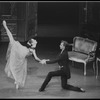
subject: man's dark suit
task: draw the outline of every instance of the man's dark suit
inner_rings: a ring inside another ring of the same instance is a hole
[[[47,64],[59,63],[57,64],[62,68],[58,69],[60,70],[54,71],[49,72],[47,76],[40,89],[38,90],[40,91],[44,91],[45,88],[47,84],[48,84],[52,77],[57,76],[61,76],[61,85],[63,89],[71,90],[78,91],[82,92],[80,88],[72,86],[73,85],[68,85],[67,82],[67,80],[71,78],[69,65],[68,52],[68,48],[65,49],[67,50],[65,50],[61,53],[59,55],[55,60],[50,61],[46,61],[46,65]]]

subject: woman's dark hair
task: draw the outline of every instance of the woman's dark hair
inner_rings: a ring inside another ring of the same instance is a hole
[[[32,40],[31,39],[27,41],[29,44],[27,44],[27,46],[29,49],[32,45]]]
[[[28,42],[31,44],[32,42],[31,38]]]

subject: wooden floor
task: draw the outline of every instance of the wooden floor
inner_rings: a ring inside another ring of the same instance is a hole
[[[47,87],[45,92],[40,92],[38,91],[44,80],[48,72],[59,69],[58,68],[58,66],[55,62],[55,64],[42,65],[34,60],[31,56],[29,57],[28,58],[28,68],[27,72],[28,72],[26,81],[25,86],[23,89],[16,90],[15,88],[14,81],[6,76],[5,72],[4,71],[5,66],[6,62],[5,58],[6,54],[7,47],[8,43],[1,43],[0,46],[0,98],[57,98],[55,99],[64,98],[100,98],[100,77],[98,77],[98,79],[95,78],[92,66],[90,63],[87,67],[87,75],[85,76],[83,76],[83,66],[84,65],[75,63],[75,65],[76,66],[72,67],[70,62],[71,74],[71,79],[69,79],[69,83],[75,86],[78,86],[83,88],[87,91],[85,93],[75,92],[76,91],[63,90],[61,87],[60,77],[53,77],[49,83]],[[38,44],[37,49],[37,53],[38,57],[42,59],[47,58],[52,59],[56,56],[59,51],[58,48],[51,48],[49,45],[47,48],[47,45]],[[40,41],[39,43],[41,43]]]

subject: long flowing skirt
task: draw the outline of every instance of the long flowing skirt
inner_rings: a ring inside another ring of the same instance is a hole
[[[9,77],[15,80],[15,84],[20,85],[18,86],[24,87],[25,82],[27,73],[27,58],[26,57],[28,53],[28,49],[20,44],[18,41],[13,40],[12,44],[10,41],[7,52],[6,57],[7,62],[5,68],[5,72],[7,75]]]

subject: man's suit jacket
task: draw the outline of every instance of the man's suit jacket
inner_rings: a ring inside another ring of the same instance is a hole
[[[69,63],[68,52],[69,51],[65,50],[61,53],[60,53],[58,57],[53,60],[47,61],[46,60],[46,64],[50,64],[57,63],[60,65],[58,66],[64,66],[61,68],[62,72],[64,72],[68,79],[71,77],[70,72]]]

